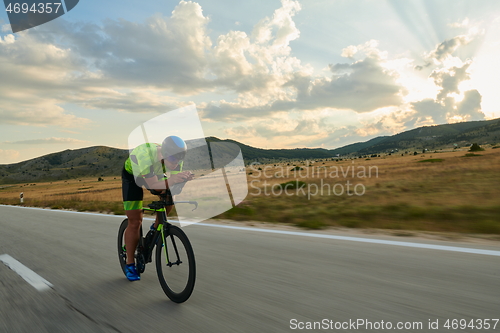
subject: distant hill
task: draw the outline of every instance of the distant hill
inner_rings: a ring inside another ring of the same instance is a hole
[[[207,138],[207,142],[228,142],[236,144],[240,147],[243,156],[246,162],[256,161],[260,161],[285,160],[292,160],[315,159],[330,158],[334,156],[331,150],[320,148],[313,149],[309,148],[281,149],[264,149],[252,147],[230,139],[222,140],[212,137]]]
[[[388,153],[394,150],[415,150],[420,151],[424,149],[433,150],[446,148],[451,149],[456,146],[461,147],[474,143],[483,144],[500,144],[500,119],[493,120],[469,122],[421,127],[391,136],[383,136],[374,138],[365,142],[354,143],[340,148],[330,150],[321,148],[311,149],[307,148],[287,149],[263,149],[254,147],[232,140],[223,140],[213,137],[206,138],[206,142],[230,142],[239,146],[246,164],[256,161],[263,162],[274,162],[287,160],[328,159],[335,158],[339,155],[348,157]],[[102,146],[95,146],[86,148],[61,151],[14,164],[0,165],[0,184],[62,180],[63,179],[76,179],[86,177],[102,177],[119,176],[125,160],[128,156],[128,150],[119,149]],[[197,162],[186,160],[186,168]],[[231,151],[224,154],[230,156]]]
[[[95,176],[100,177],[115,175],[119,175],[123,164],[128,155],[128,150],[119,149],[102,146],[91,147],[65,151],[50,154],[14,164],[0,165],[0,184],[26,182],[49,181]]]
[[[339,148],[331,150],[332,153],[336,156],[337,154],[342,156],[352,154],[366,149],[370,150],[371,147],[375,146],[381,142],[382,142],[388,138],[387,136],[380,136],[382,137],[377,137],[365,142],[360,142],[344,146],[344,147]]]
[[[496,144],[500,142],[500,118],[487,121],[479,121],[439,125],[422,127],[407,131],[391,136],[376,138],[371,140],[373,144],[355,149],[349,153],[355,153],[361,155],[388,152],[395,149],[402,150],[412,149],[419,150],[427,149],[432,150],[457,147],[464,147],[472,143],[485,144]]]
[[[0,184],[6,184],[28,182],[51,181],[89,177],[112,177],[120,176],[124,162],[128,156],[128,150],[114,148],[102,146],[91,147],[72,150],[68,149],[63,151],[46,155],[14,164],[0,165]],[[309,159],[328,158],[333,156],[327,149],[274,149],[268,150],[256,148],[231,140],[223,140],[213,137],[207,137],[206,142],[232,142],[240,147],[246,163],[257,161],[265,162],[275,159]],[[185,162],[185,168],[190,170],[190,165],[199,165],[198,161],[193,161],[188,158]],[[198,157],[203,154],[193,154]],[[188,148],[191,143],[188,141]]]

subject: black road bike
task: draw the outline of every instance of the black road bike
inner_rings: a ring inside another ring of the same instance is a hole
[[[151,191],[154,194],[159,196],[161,200],[152,202],[147,208],[143,208],[143,212],[149,211],[157,214],[159,220],[159,224],[157,230],[151,230],[144,238],[141,225],[139,242],[135,254],[135,261],[139,275],[145,271],[146,264],[152,262],[153,252],[155,249],[155,259],[156,269],[159,281],[164,292],[173,302],[181,303],[187,300],[191,295],[194,289],[196,274],[195,256],[189,240],[185,233],[178,227],[168,222],[165,207],[174,205],[170,191],[164,194],[159,194],[159,192]],[[120,264],[125,275],[126,255],[126,251],[124,239],[124,232],[128,225],[128,219],[125,219],[120,226],[118,234],[118,253]],[[194,204],[197,209],[197,201],[176,201],[175,204],[184,203]]]

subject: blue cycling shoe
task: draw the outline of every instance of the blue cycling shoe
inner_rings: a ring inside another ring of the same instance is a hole
[[[125,271],[127,279],[130,281],[135,281],[140,280],[140,277],[136,269],[135,264],[127,264],[125,267]]]

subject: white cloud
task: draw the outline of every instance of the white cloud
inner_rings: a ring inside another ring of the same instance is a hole
[[[462,92],[459,87],[461,83],[470,79],[469,68],[473,61],[467,60],[459,66],[447,67],[435,69],[430,76],[440,89],[435,100],[427,99],[419,102],[413,103],[415,109],[418,113],[419,117],[427,116],[432,118],[435,123],[440,123],[473,120],[481,120],[485,118],[484,114],[481,110],[481,102],[482,98],[479,92],[475,89]]]
[[[459,88],[459,84],[462,82],[470,79],[469,75],[468,70],[472,62],[468,60],[460,66],[454,66],[450,68],[440,68],[433,71],[430,76],[434,81],[437,86],[442,88],[437,96],[437,100],[441,100],[448,96],[451,93],[460,93]]]
[[[216,77],[213,83],[227,89],[232,89],[241,94],[238,99],[238,103],[253,105],[263,104],[277,98],[287,98],[282,87],[295,72],[303,70],[299,60],[290,56],[291,50],[289,43],[298,38],[300,34],[293,21],[293,17],[300,7],[297,1],[283,0],[282,7],[276,10],[272,18],[265,18],[256,25],[250,37],[242,31],[231,31],[227,34],[219,36],[212,53],[211,73]],[[252,101],[252,94],[259,94],[259,101]]]
[[[173,91],[182,94],[193,94],[209,87],[204,77],[207,69],[207,53],[211,45],[211,41],[207,34],[206,27],[210,19],[204,16],[200,5],[194,2],[181,1],[177,6],[170,17],[155,15],[142,24],[123,20],[105,22],[103,28],[86,25],[81,26],[82,33],[88,31],[92,32],[91,36],[73,34],[69,36],[76,45],[86,52],[85,56],[93,60],[94,64],[103,72],[105,79],[119,86],[131,86],[135,85],[152,86]],[[97,39],[92,39],[97,36],[102,36]]]
[[[271,18],[266,18],[260,21],[254,28],[250,36],[240,31],[233,31],[219,37],[212,53],[211,73],[216,77],[213,83],[223,89],[230,89],[238,93],[236,100],[232,101],[221,100],[200,105],[206,119],[223,119],[230,121],[241,118],[256,117],[267,115],[271,112],[283,109],[271,107],[277,101],[292,101],[297,92],[292,83],[299,75],[308,75],[313,70],[307,66],[303,66],[297,58],[291,56],[290,42],[298,38],[300,34],[293,20],[295,13],[301,9],[297,1],[283,0],[282,7],[276,10]]]
[[[354,56],[357,52],[358,50],[356,46],[352,45],[349,46],[343,49],[342,50],[341,56],[343,57],[350,58],[354,58]]]
[[[16,35],[9,34],[0,39],[0,77],[4,78],[0,84],[0,115],[3,123],[17,125],[79,127],[90,123],[89,119],[78,117],[67,112],[62,105],[72,103],[88,108],[110,108],[122,111],[145,112],[162,111],[175,108],[182,104],[178,99],[161,96],[165,88],[175,92],[194,93],[202,89],[210,89],[204,78],[207,62],[206,52],[212,44],[206,34],[206,25],[210,19],[203,16],[200,6],[196,3],[181,1],[170,17],[152,16],[144,25],[122,20],[104,22],[101,27],[90,23],[70,24],[60,19],[38,28],[36,32],[30,30]],[[44,34],[42,30],[50,24],[57,26],[63,36],[56,36],[50,33]]]
[[[433,50],[425,54],[424,57],[425,64],[415,66],[415,69],[419,71],[432,65],[443,65],[448,67],[454,64],[460,64],[462,60],[453,55],[459,48],[467,45],[476,40],[478,36],[484,35],[485,31],[484,29],[480,29],[478,25],[473,27],[469,28],[467,34],[458,35],[452,38],[446,40],[437,45]]]
[[[455,122],[459,121],[478,120],[485,119],[485,115],[481,109],[482,95],[475,89],[471,89],[469,82],[471,75],[470,70],[473,66],[473,59],[468,59],[464,61],[452,54],[459,48],[471,42],[474,38],[482,33],[478,28],[469,29],[468,35],[460,35],[445,41],[437,45],[435,49],[424,56],[428,61],[425,66],[416,66],[415,69],[421,70],[425,67],[436,66],[430,73],[429,77],[433,82],[438,91],[435,96],[431,96],[410,103],[410,108],[415,111],[405,119],[406,125],[411,128],[417,125],[429,125]],[[468,86],[468,91],[463,88]]]
[[[75,96],[75,102],[87,108],[94,109],[111,109],[120,111],[135,112],[139,113],[146,112],[153,112],[160,113],[175,109],[184,105],[193,104],[188,102],[183,103],[176,98],[165,96],[153,90],[147,90],[138,88],[132,91],[122,92],[110,89],[100,88],[88,88]]]
[[[429,117],[434,121],[430,124],[441,124],[447,122],[447,114],[450,108],[446,106],[439,102],[437,102],[433,99],[429,98],[413,103],[412,102],[413,109],[418,112],[414,116],[414,121],[422,121]],[[449,105],[451,101],[447,103]],[[452,98],[447,98],[450,100]]]
[[[5,44],[3,45],[10,44],[11,44],[15,42],[15,36],[12,34],[8,34],[3,37],[3,39],[0,35],[0,44]]]
[[[282,7],[276,10],[272,18],[267,17],[259,22],[255,27],[252,33],[253,38],[257,44],[264,44],[272,41],[274,46],[277,48],[284,47],[288,47],[290,41],[297,39],[300,35],[300,31],[296,27],[292,18],[298,10],[300,12],[301,7],[298,1],[286,0],[281,0]],[[274,28],[277,31],[273,34]]]
[[[414,109],[418,112],[414,116],[414,120],[421,122],[425,120],[432,120],[431,124],[453,123],[457,122],[477,120],[484,120],[485,116],[481,109],[481,94],[476,90],[470,90],[465,92],[464,93],[464,98],[458,102],[452,97],[446,97],[438,101],[432,99],[428,99],[421,101],[412,104]]]
[[[406,122],[408,118],[412,116],[415,112],[405,107],[393,107],[383,108],[375,111],[365,117],[360,117],[360,125],[355,131],[356,134],[362,137],[369,137],[385,135],[392,135],[404,131],[406,128]]]
[[[31,145],[36,144],[34,145],[43,144],[85,144],[90,142],[88,141],[71,138],[67,138],[51,137],[50,138],[46,138],[29,140],[25,140],[10,142],[4,142],[2,143],[13,144],[26,144]]]
[[[329,65],[333,74],[331,78],[320,78],[313,81],[308,91],[299,91],[297,101],[301,104],[305,104],[302,108],[328,107],[353,109],[358,112],[367,112],[382,107],[397,105],[401,104],[401,97],[403,92],[403,88],[397,84],[396,80],[398,76],[396,72],[388,71],[383,65],[383,61],[377,57],[371,56],[355,62],[352,64],[343,64]]]
[[[473,64],[473,60],[469,59],[465,61],[451,55],[461,44],[459,37],[453,40],[458,44],[448,43],[440,43],[433,52],[428,52],[435,58],[442,58],[434,63],[435,67],[431,72],[428,78],[434,83],[436,89],[427,89],[428,97],[414,99],[407,102],[402,101],[391,108],[383,108],[379,110],[387,110],[378,117],[370,116],[366,119],[360,115],[360,122],[355,129],[349,131],[349,136],[360,139],[383,135],[391,135],[419,126],[474,120],[481,120],[486,118],[481,108],[482,97],[478,90],[472,88],[468,83],[470,79],[470,69]],[[425,80],[420,80],[418,76],[413,76],[406,72],[405,68],[412,66],[413,60],[399,58],[382,62],[385,68],[393,70],[397,73],[396,83],[410,88],[414,91],[421,85],[425,84]],[[344,64],[338,64],[331,68],[345,74],[350,73],[352,65]],[[402,72],[405,79],[399,78]],[[378,54],[374,49],[371,54]],[[367,115],[374,114],[374,112],[368,112]],[[442,50],[441,54],[435,50]],[[355,56],[359,56],[358,50]],[[433,64],[429,63],[428,68]]]
[[[12,35],[5,36],[0,44],[0,77],[4,78],[0,81],[0,116],[3,123],[21,125],[33,125],[38,126],[57,125],[65,127],[74,127],[81,126],[89,122],[89,120],[66,113],[64,109],[58,105],[64,101],[63,95],[68,93],[66,84],[69,80],[69,70],[82,70],[81,64],[72,56],[70,51],[38,39],[29,34],[21,33],[17,39]]]
[[[363,59],[355,61],[351,64],[346,63],[342,64],[328,65],[333,76],[327,77],[315,77],[294,58],[290,57],[286,58],[287,62],[279,62],[279,57],[274,63],[282,65],[280,75],[264,75],[263,79],[277,78],[260,85],[266,89],[256,89],[240,94],[236,102],[221,101],[200,106],[204,113],[204,118],[232,121],[238,119],[263,117],[276,112],[296,110],[314,110],[324,108],[351,109],[357,112],[368,112],[378,108],[399,105],[402,101],[402,97],[407,91],[397,83],[398,73],[386,67],[388,54],[384,51],[379,50],[377,41],[371,40],[364,44],[356,46],[356,55],[362,55]]]
[[[325,138],[338,127],[332,120],[336,120],[334,116],[335,112],[326,110],[314,111],[305,113],[301,112],[275,112],[264,120],[256,118],[252,119],[246,119],[244,122],[233,127],[225,128],[224,133],[229,137],[259,147],[287,147],[291,148],[300,147],[309,147],[311,143],[321,141],[321,138]]]
[[[480,120],[484,120],[485,116],[481,109],[481,105],[482,97],[480,93],[476,90],[469,90],[464,93],[464,97],[462,101],[457,104],[456,115],[460,116],[463,120],[462,121]]]
[[[473,41],[479,36],[484,35],[485,31],[477,27],[471,27],[466,34],[456,36],[450,39],[444,41],[437,45],[435,49],[425,55],[427,63],[424,67],[428,67],[432,63],[436,65],[443,64],[450,65],[450,61],[452,62],[456,62],[458,58],[451,56],[459,47],[467,45]],[[422,66],[417,66],[418,70],[422,69]]]
[[[469,18],[466,17],[465,19],[460,22],[457,22],[453,23],[447,25],[454,28],[459,28],[468,27],[470,23],[470,22]]]
[[[364,139],[376,134],[389,134],[417,124],[446,122],[458,119],[480,119],[483,115],[481,109],[482,95],[471,86],[464,88],[463,82],[469,82],[471,63],[460,59],[457,55],[460,48],[471,43],[482,32],[467,20],[459,26],[470,30],[438,44],[421,57],[421,71],[408,70],[415,67],[414,55],[388,53],[385,40],[383,49],[376,40],[354,45],[346,44],[336,50],[346,63],[331,62],[328,73],[316,74],[313,68],[296,57],[292,50],[294,43],[301,35],[296,18],[301,6],[298,1],[282,0],[280,7],[245,32],[236,24],[234,30],[220,35],[212,41],[209,36],[211,20],[196,2],[181,1],[170,16],[154,15],[144,22],[132,22],[122,19],[102,21],[99,25],[91,23],[70,23],[61,18],[38,28],[14,35],[6,35],[0,39],[0,76],[5,79],[0,82],[0,114],[3,123],[11,124],[73,127],[91,124],[89,120],[71,114],[65,108],[69,103],[86,109],[115,110],[126,112],[162,112],[188,104],[187,99],[220,99],[197,104],[205,121],[223,121],[226,134],[270,143],[274,145],[327,142],[337,145],[348,141],[348,136]],[[364,119],[377,110],[391,110],[383,116],[354,124],[333,126],[331,118],[320,113],[326,109],[352,113]],[[44,27],[55,27],[61,32],[57,35],[43,32]]]
[[[302,6],[296,1],[282,0],[282,5],[273,14],[257,23],[250,36],[241,31],[232,31],[220,36],[213,46],[207,33],[208,17],[204,16],[200,4],[181,1],[169,17],[155,15],[143,24],[124,20],[106,21],[100,26],[88,23],[70,24],[62,20],[55,21],[63,34],[61,38],[27,32],[17,38],[5,37],[0,49],[0,61],[13,62],[13,67],[0,66],[2,77],[16,78],[9,82],[10,91],[16,91],[8,97],[7,89],[0,89],[0,97],[10,98],[11,109],[2,114],[6,122],[14,124],[56,124],[64,126],[89,122],[69,114],[59,105],[73,103],[87,108],[108,109],[136,112],[157,112],[183,105],[179,98],[166,98],[161,91],[193,95],[204,91],[237,92],[237,98],[232,101],[216,101],[203,105],[206,118],[231,120],[263,116],[277,111],[310,110],[326,107],[345,108],[363,112],[400,103],[402,90],[395,81],[397,73],[383,67],[388,53],[379,50],[376,41],[349,47],[351,57],[360,55],[361,59],[345,65],[341,64],[331,65],[332,77],[314,77],[312,68],[291,55],[290,43],[301,35],[293,19]]]
[[[20,155],[20,152],[15,150],[4,150],[0,149],[0,164],[6,164],[10,162],[16,161]]]
[[[60,105],[67,103],[73,103],[87,108],[110,109],[135,112],[156,112],[176,108],[186,103],[177,98],[165,97],[163,92],[194,95],[206,91],[236,91],[239,95],[236,102],[245,107],[257,106],[279,99],[290,99],[293,91],[282,87],[298,71],[307,71],[296,58],[290,56],[291,49],[288,43],[298,38],[300,33],[292,18],[300,8],[298,1],[282,0],[282,6],[276,10],[271,18],[263,19],[251,37],[240,31],[232,31],[219,37],[214,47],[207,33],[208,17],[204,16],[200,5],[194,2],[181,1],[169,17],[155,15],[143,23],[130,22],[122,19],[104,21],[101,26],[89,23],[69,23],[63,20],[51,22],[61,31],[62,37],[28,31],[18,34],[17,40],[13,35],[4,36],[0,45],[0,63],[10,63],[12,66],[0,66],[0,75],[10,80],[4,80],[0,90],[4,108],[0,114],[6,123],[28,125],[57,125],[69,127],[75,124],[86,124],[88,120],[68,114]],[[269,38],[263,38],[261,34],[268,34]]]
[[[441,63],[449,57],[455,52],[459,46],[466,45],[472,41],[471,36],[467,35],[461,35],[447,40],[438,45],[435,49],[428,54],[427,58],[434,60],[437,64]]]
[[[28,94],[20,94],[14,98],[3,98],[0,102],[0,116],[3,124],[8,124],[26,126],[58,126],[70,128],[75,127],[82,127],[92,122],[88,119],[79,117],[66,113],[64,109],[56,104],[61,100],[36,98]]]

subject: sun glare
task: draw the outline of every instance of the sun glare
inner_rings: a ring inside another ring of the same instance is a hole
[[[500,44],[498,37],[500,34],[500,16],[492,21],[486,32],[483,43],[481,47],[474,58],[471,68],[471,72],[470,87],[473,87],[479,91],[482,97],[482,110],[488,118],[496,118],[500,117],[500,94],[498,94],[498,88],[500,85]]]

